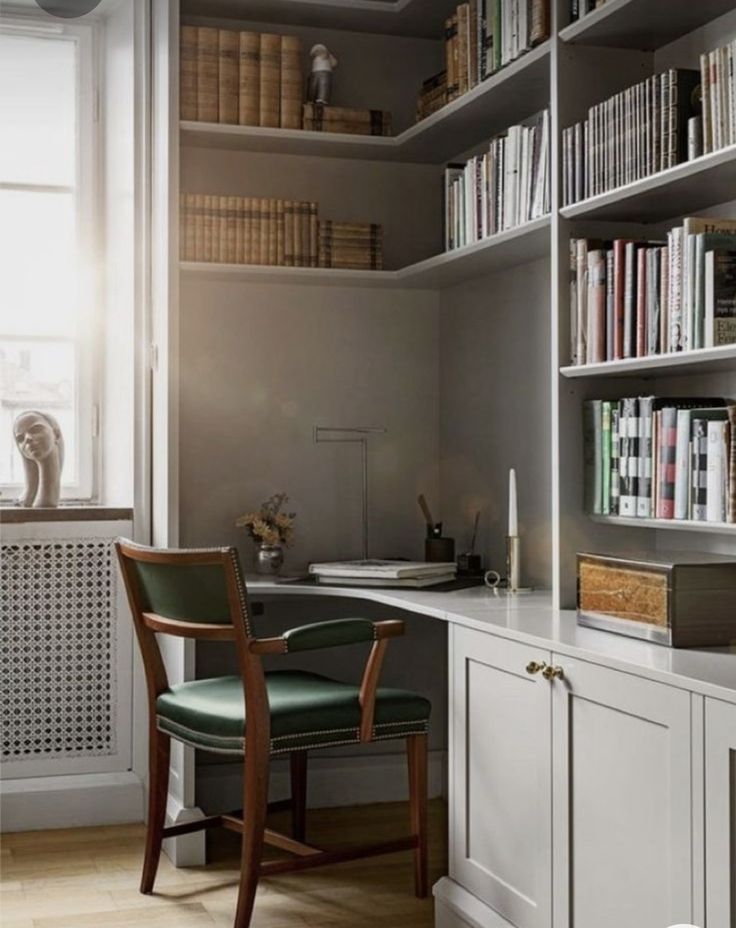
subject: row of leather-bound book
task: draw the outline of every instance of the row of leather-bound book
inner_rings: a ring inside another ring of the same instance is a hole
[[[312,267],[377,270],[383,267],[382,247],[383,243],[382,227],[378,224],[319,220],[317,202],[269,198],[192,194],[181,194],[181,257],[186,261],[289,267]]]

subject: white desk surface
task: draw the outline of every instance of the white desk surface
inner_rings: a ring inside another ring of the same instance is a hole
[[[475,587],[452,592],[328,586],[306,583],[281,583],[250,576],[246,580],[251,596],[260,600],[323,597],[368,601],[490,633],[573,658],[577,657],[706,695],[736,703],[736,643],[729,648],[705,649],[676,649],[577,625],[574,610],[554,610],[550,593],[543,591],[514,595],[502,593],[497,595],[485,587]]]

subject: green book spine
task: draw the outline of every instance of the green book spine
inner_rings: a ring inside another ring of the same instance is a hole
[[[601,416],[602,451],[602,513],[607,516],[611,511],[611,459],[612,437],[611,425],[612,421],[612,403],[607,401],[602,403]]]

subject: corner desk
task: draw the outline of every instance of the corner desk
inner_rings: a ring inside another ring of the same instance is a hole
[[[621,928],[661,928],[683,924],[710,928],[736,926],[736,648],[680,650],[577,626],[574,611],[554,609],[549,593],[496,594],[484,587],[448,592],[328,586],[248,578],[250,595],[265,602],[294,598],[333,597],[378,603],[447,623],[449,672],[448,713],[449,873],[434,885],[436,928]]]

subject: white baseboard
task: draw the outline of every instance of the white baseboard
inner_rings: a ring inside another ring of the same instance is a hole
[[[449,877],[443,877],[432,887],[435,900],[435,928],[513,928],[513,926],[496,912]]]
[[[128,771],[117,773],[100,773],[21,778],[3,780],[0,789],[0,819],[2,832],[9,832],[143,822],[144,792],[142,781],[135,773]]]
[[[163,840],[163,851],[176,867],[186,867],[201,866],[206,863],[206,854],[205,831],[201,831]],[[189,808],[182,805],[178,799],[169,793],[167,800],[167,826],[183,824],[204,819],[204,814],[200,808],[196,807]]]
[[[364,756],[310,756],[308,774],[308,806],[315,808],[337,807],[407,800],[408,796],[408,785],[405,753]],[[242,785],[240,765],[228,764],[207,764],[197,768],[197,799],[199,804],[208,809],[238,808],[242,806]],[[428,790],[430,798],[446,796],[446,751],[440,750],[429,752],[428,769]],[[270,798],[277,801],[290,795],[288,759],[279,759],[271,763]]]

